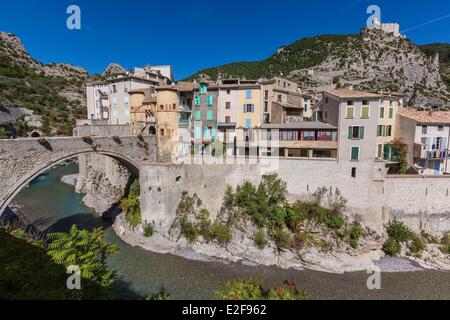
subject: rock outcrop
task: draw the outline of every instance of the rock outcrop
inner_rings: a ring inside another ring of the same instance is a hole
[[[61,63],[43,64],[37,61],[30,56],[20,39],[15,34],[4,32],[0,32],[0,51],[6,54],[6,58],[10,60],[13,63],[49,77],[62,77],[83,80],[87,78],[88,74],[86,69],[68,64]]]
[[[126,69],[121,66],[121,65],[113,63],[111,63],[104,71],[102,74],[102,76],[106,78],[111,77],[117,75],[122,75],[127,73]]]
[[[131,175],[128,170],[117,161],[107,156],[95,155],[83,155],[79,157],[79,173],[76,188],[77,192],[86,194],[83,199],[85,205],[94,209],[100,215],[106,212],[123,198]]]

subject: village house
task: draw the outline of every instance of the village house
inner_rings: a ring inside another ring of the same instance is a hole
[[[136,68],[130,73],[117,74],[115,77],[86,84],[87,110],[87,118],[94,122],[101,122],[105,124],[131,124],[131,108],[129,91],[137,89],[145,89],[154,88],[160,85],[171,83],[171,79],[164,76],[160,73],[159,69],[154,69],[154,67],[147,67],[145,68]]]
[[[415,166],[421,174],[441,175],[450,173],[450,165],[449,161],[450,157],[450,112],[446,111],[418,111],[414,109],[408,109],[404,108],[398,112],[396,128],[396,136],[407,146],[409,163]]]

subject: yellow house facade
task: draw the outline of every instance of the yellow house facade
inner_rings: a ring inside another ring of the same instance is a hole
[[[259,128],[261,124],[261,85],[248,85],[244,84],[239,86],[239,90],[238,99],[239,108],[237,128],[242,129]]]

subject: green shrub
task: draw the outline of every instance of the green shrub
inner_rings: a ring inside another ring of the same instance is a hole
[[[153,224],[145,224],[144,228],[143,229],[144,233],[143,231],[144,237],[152,237],[152,236],[154,232],[154,228]]]
[[[385,242],[383,245],[382,249],[385,254],[392,256],[398,256],[401,252],[401,244],[396,239],[389,237]]]
[[[405,242],[411,240],[412,240],[413,234],[414,234],[408,227],[404,225],[404,223],[400,221],[395,220],[389,222],[386,229],[388,236],[399,242]]]
[[[259,250],[263,250],[267,244],[268,242],[266,238],[266,234],[264,229],[263,228],[259,228],[255,233],[254,236],[254,240],[256,245]]]
[[[223,300],[304,300],[308,297],[305,292],[297,287],[297,285],[293,282],[284,281],[280,284],[266,289],[263,285],[263,282],[257,279],[243,279],[245,280],[225,282],[221,289],[215,292],[216,298]]]
[[[307,232],[299,232],[295,234],[294,243],[294,247],[298,249],[302,249],[309,246],[310,244],[314,244],[315,242],[314,236],[311,233]]]
[[[276,230],[273,235],[273,238],[278,249],[281,250],[289,247],[291,241],[291,237],[289,233],[282,230]]]
[[[426,248],[426,245],[422,239],[419,236],[415,235],[412,238],[411,245],[410,243],[409,249],[410,253],[411,253],[419,257]]]
[[[213,237],[214,239],[219,245],[224,246],[228,244],[232,239],[232,234],[229,226],[228,225],[217,222],[213,224]]]
[[[139,197],[140,193],[139,181],[136,180],[131,184],[128,196],[124,198],[120,201],[120,206],[124,212],[125,222],[129,225],[133,231],[141,224],[141,214],[140,201]]]
[[[341,229],[344,225],[345,223],[345,219],[339,214],[334,212],[330,212],[327,214],[326,221],[326,225],[331,229],[337,230]]]
[[[356,224],[350,229],[349,234],[349,245],[355,249],[358,247],[359,240],[362,235],[362,229],[359,224]]]
[[[200,230],[192,223],[189,221],[187,217],[182,217],[179,222],[180,228],[180,233],[187,239],[188,243],[192,244],[195,243],[200,234]]]
[[[450,254],[450,232],[448,232],[442,237],[441,242],[441,251],[445,254]]]

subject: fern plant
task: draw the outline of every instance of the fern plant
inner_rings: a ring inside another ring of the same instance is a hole
[[[97,228],[90,232],[86,230],[79,230],[76,225],[72,225],[69,233],[50,233],[49,237],[52,241],[49,245],[49,249],[48,254],[55,263],[63,265],[67,267],[71,265],[75,265],[79,267],[83,278],[89,279],[104,287],[110,287],[117,276],[115,270],[109,270],[106,264],[106,260],[109,255],[118,252],[118,246],[109,243],[104,240],[104,230],[101,228]]]

